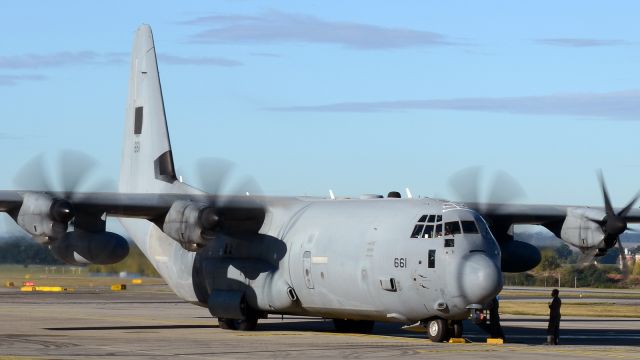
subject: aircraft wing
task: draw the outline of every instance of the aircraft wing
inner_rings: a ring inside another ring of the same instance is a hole
[[[0,191],[0,210],[9,214],[27,231],[34,226],[25,227],[25,222],[47,222],[74,218],[100,218],[104,215],[118,217],[143,218],[159,224],[163,222],[168,214],[178,203],[181,207],[175,211],[179,216],[186,216],[190,210],[195,218],[190,221],[200,221],[200,214],[208,211],[209,221],[206,226],[223,226],[229,230],[242,230],[257,231],[264,220],[266,211],[261,198],[253,196],[231,196],[169,193],[143,193],[95,192],[66,194],[58,192],[11,191]],[[175,219],[180,222],[187,219]]]
[[[479,212],[488,223],[496,239],[501,243],[507,242],[513,238],[512,226],[522,224],[541,225],[551,231],[555,236],[572,245],[585,250],[605,250],[613,246],[617,243],[619,235],[628,229],[628,223],[640,223],[640,209],[633,209],[628,205],[624,208],[591,207],[560,205],[543,205],[466,203],[467,207],[471,208]]]

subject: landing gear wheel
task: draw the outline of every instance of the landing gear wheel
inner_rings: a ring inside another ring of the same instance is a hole
[[[358,333],[367,334],[372,332],[375,322],[370,320],[359,320],[337,319],[333,319],[334,326],[337,332],[352,333]]]
[[[461,338],[463,334],[463,325],[462,321],[458,320],[454,321],[452,321],[448,330],[449,330],[449,334],[454,338]]]
[[[448,329],[447,322],[443,319],[438,318],[436,319],[432,319],[427,322],[427,335],[432,342],[441,342],[448,341],[449,338],[448,333]]]
[[[219,328],[227,330],[250,331],[255,330],[259,318],[255,315],[251,314],[242,319],[238,319],[218,318]]]

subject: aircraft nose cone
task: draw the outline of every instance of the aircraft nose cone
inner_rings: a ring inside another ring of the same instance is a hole
[[[500,269],[493,260],[483,253],[473,253],[463,261],[461,276],[462,284],[462,291],[469,304],[485,304],[499,293],[502,288],[502,275]]]

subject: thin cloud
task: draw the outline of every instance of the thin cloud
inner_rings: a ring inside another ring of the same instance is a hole
[[[0,56],[0,68],[7,69],[34,69],[71,66],[101,63],[106,64],[119,63],[125,60],[123,53],[99,53],[91,51],[81,51],[79,52],[60,52],[48,54],[29,54],[9,56]]]
[[[28,81],[42,81],[46,79],[46,77],[39,75],[0,75],[0,86],[13,86],[17,85],[21,82]]]
[[[612,39],[603,39],[581,38],[546,38],[544,39],[536,39],[535,41],[541,44],[564,47],[572,47],[576,48],[591,47],[596,47],[613,46],[624,45],[628,43],[622,40]]]
[[[238,61],[224,58],[210,57],[185,57],[167,54],[158,54],[158,60],[167,64],[180,65],[212,66],[218,66],[229,67],[240,66],[244,64]]]
[[[625,91],[602,93],[590,93],[560,94],[537,96],[507,97],[488,97],[389,101],[367,102],[347,102],[310,106],[275,107],[268,109],[274,111],[303,112],[373,112],[415,110],[445,110],[472,111],[534,115],[561,115],[640,120],[640,90]]]
[[[196,18],[182,23],[188,25],[209,26],[209,28],[194,35],[190,38],[190,42],[201,43],[252,43],[285,42],[335,44],[354,49],[387,49],[432,46],[454,45],[452,41],[444,35],[435,32],[395,27],[385,27],[353,22],[324,20],[313,16],[270,11],[257,16],[219,15]]]

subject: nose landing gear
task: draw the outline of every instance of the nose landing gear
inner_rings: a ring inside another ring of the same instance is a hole
[[[462,321],[458,320],[447,320],[439,318],[435,318],[424,321],[427,329],[427,337],[433,342],[445,342],[452,338],[458,338],[462,337],[463,329]]]

